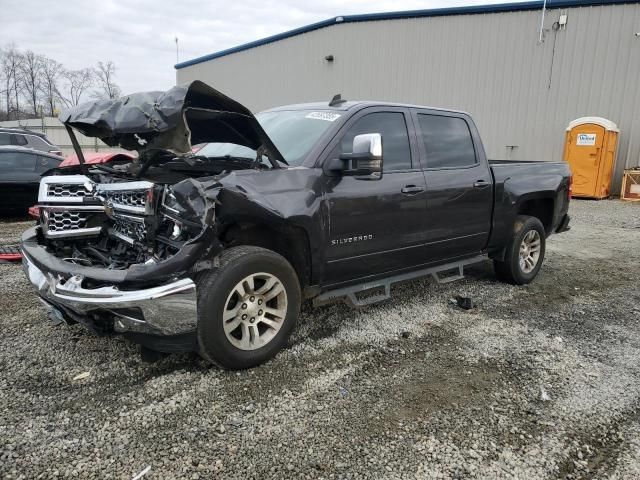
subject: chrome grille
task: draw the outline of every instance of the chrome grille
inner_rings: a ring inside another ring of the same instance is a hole
[[[82,175],[60,175],[56,176],[51,176],[43,177],[40,183],[38,198],[39,203],[51,203],[58,204],[63,203],[80,204],[84,203],[86,199],[92,199],[95,184],[87,177]]]
[[[98,206],[94,207],[74,206],[69,207],[53,206],[49,207],[45,206],[40,207],[44,235],[49,238],[66,237],[95,236],[99,234],[102,228],[100,218],[95,219],[90,222],[93,216],[99,215],[104,217],[104,209]]]
[[[137,191],[135,192],[119,192],[109,193],[105,194],[105,197],[112,202],[114,206],[120,206],[139,207],[144,208],[146,205],[147,191]]]
[[[102,200],[107,206],[111,206],[115,210],[119,210],[131,213],[146,215],[154,214],[153,191],[154,184],[144,181],[136,181],[134,182],[125,182],[109,184],[100,184],[96,185],[96,196]]]
[[[144,241],[146,238],[146,227],[142,218],[125,215],[114,216],[114,230],[121,238],[123,237],[131,243],[134,241]]]
[[[43,233],[48,237],[99,235],[103,227],[110,233],[131,244],[146,241],[145,217],[154,213],[154,184],[146,181],[103,183],[96,183],[85,175],[61,175],[44,177],[41,182],[39,193],[39,206],[42,212]],[[100,214],[101,218],[91,218],[96,214]]]
[[[64,197],[84,197],[91,196],[91,192],[85,185],[79,184],[47,184],[47,196],[57,198]]]
[[[67,211],[60,211],[58,212],[50,212],[48,221],[47,230],[50,232],[57,232],[82,229],[86,224],[89,214],[87,213]]]

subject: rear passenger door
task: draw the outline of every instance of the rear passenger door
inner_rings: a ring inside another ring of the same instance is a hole
[[[490,231],[493,202],[493,182],[475,126],[466,115],[432,110],[417,110],[412,111],[418,134],[421,162],[425,175],[427,190],[426,231],[426,257],[431,261],[467,256],[478,253],[486,247]]]

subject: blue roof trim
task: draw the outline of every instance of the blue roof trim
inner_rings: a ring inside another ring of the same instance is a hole
[[[349,15],[335,17],[244,44],[176,64],[174,68],[179,69],[271,43],[333,25],[339,24],[372,21],[427,17],[474,14],[512,12],[542,9],[543,0],[513,3],[493,4],[418,10]],[[637,0],[547,0],[547,8],[562,8],[637,3]]]

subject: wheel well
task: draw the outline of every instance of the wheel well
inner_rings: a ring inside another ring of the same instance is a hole
[[[283,256],[292,266],[297,274],[302,288],[310,285],[311,275],[311,265],[309,253],[309,242],[305,231],[299,228],[287,226],[280,228],[259,224],[245,223],[241,224],[234,224],[228,227],[222,237],[226,247],[242,245],[253,245],[271,250]]]
[[[548,236],[551,232],[554,208],[554,203],[553,199],[547,198],[542,198],[540,199],[533,199],[527,200],[520,205],[517,213],[520,215],[526,215],[535,217],[539,219],[543,225]]]

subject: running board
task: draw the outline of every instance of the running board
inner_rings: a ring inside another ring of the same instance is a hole
[[[478,256],[442,265],[437,266],[391,276],[379,280],[331,290],[322,293],[313,299],[313,306],[321,306],[341,300],[353,307],[363,307],[386,300],[391,297],[390,291],[393,284],[424,277],[431,276],[432,280],[440,284],[448,283],[464,278],[464,267],[473,264],[479,263],[487,260],[488,256],[483,254]],[[357,294],[374,290],[381,290],[380,292],[364,298],[358,298]]]

